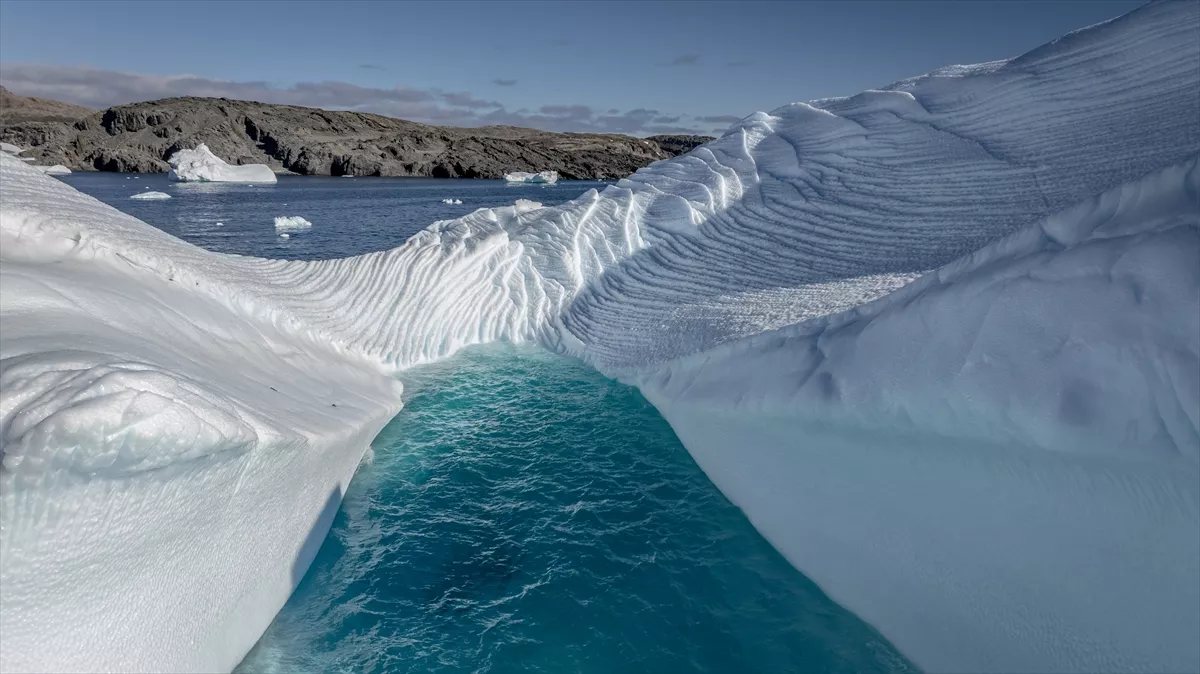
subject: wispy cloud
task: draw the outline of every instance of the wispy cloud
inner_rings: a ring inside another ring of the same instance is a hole
[[[701,122],[713,124],[732,124],[741,120],[742,117],[731,115],[717,115],[713,116],[703,116],[695,117],[695,119]]]
[[[674,67],[683,66],[694,66],[699,65],[701,58],[701,54],[689,53],[679,55],[668,61],[665,65]]]
[[[381,71],[386,69],[383,66],[375,64],[359,64],[358,69]]]
[[[500,108],[504,107],[501,103],[494,101],[479,99],[466,92],[450,92],[444,93],[438,92],[439,97],[450,105],[472,109],[493,108]]]
[[[518,81],[515,79],[501,79],[493,79],[492,83],[498,86],[505,87],[511,87],[517,85]]]
[[[17,94],[59,100],[95,108],[179,96],[205,96],[374,113],[430,124],[468,127],[495,124],[503,124],[548,130],[646,135],[661,133],[697,133],[724,117],[700,118],[643,108],[622,111],[616,108],[596,109],[586,105],[545,105],[535,110],[509,110],[501,102],[477,97],[469,92],[449,92],[438,89],[419,89],[400,85],[389,88],[366,87],[338,81],[302,82],[283,87],[260,81],[227,81],[192,75],[154,75],[120,72],[88,67],[68,67],[3,62],[0,66],[0,84]]]

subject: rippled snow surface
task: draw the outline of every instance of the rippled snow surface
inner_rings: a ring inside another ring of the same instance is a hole
[[[237,672],[792,672],[911,672],[910,667],[874,630],[835,604],[777,554],[698,469],[666,423],[635,389],[610,381],[580,363],[531,348],[486,347],[410,373],[406,407],[375,441],[373,452],[351,483],[330,533],[296,592]]]

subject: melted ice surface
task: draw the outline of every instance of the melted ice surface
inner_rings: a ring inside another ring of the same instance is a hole
[[[744,119],[719,140],[556,208],[526,201],[435,223],[397,249],[339,260],[294,262],[219,255],[190,246],[0,156],[0,254],[2,275],[0,553],[3,557],[0,669],[229,670],[255,642],[307,566],[366,444],[399,407],[399,388],[387,375],[481,342],[538,342],[640,386],[716,484],[791,562],[926,669],[965,671],[1196,670],[1200,611],[1200,177],[1200,7],[1166,1],[1075,33],[1010,61],[950,68],[853,97],[795,104]]]

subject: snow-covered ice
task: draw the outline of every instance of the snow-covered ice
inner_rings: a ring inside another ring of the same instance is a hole
[[[282,216],[274,218],[274,227],[277,232],[287,232],[305,230],[312,228],[312,223],[304,218],[299,216]]]
[[[167,159],[172,168],[168,176],[170,180],[186,182],[192,181],[199,182],[277,183],[277,178],[271,168],[262,164],[252,164],[237,166],[229,164],[211,152],[205,144],[201,144],[194,149],[178,151]]]
[[[163,192],[155,191],[148,191],[136,194],[135,194],[130,197],[131,199],[140,200],[161,200],[170,199],[171,195]]]
[[[555,208],[525,201],[432,224],[400,248],[352,258],[315,262],[264,260],[204,252],[0,156],[0,438],[5,443],[0,488],[0,670],[228,670],[249,650],[306,569],[366,444],[401,405],[395,374],[479,342],[537,342],[641,387],[709,476],[793,564],[928,671],[1197,671],[1200,665],[1200,328],[1200,5],[1163,2],[1064,37],[1010,61],[950,68],[851,97],[795,104],[745,118],[718,140]]]
[[[505,180],[511,183],[546,184],[555,184],[558,179],[558,175],[556,171],[543,171],[538,173],[522,172],[513,172],[505,175]]]

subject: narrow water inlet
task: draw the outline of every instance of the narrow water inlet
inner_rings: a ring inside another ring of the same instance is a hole
[[[407,405],[374,442],[372,455],[360,468],[309,571],[276,619],[236,672],[403,671],[560,672],[762,671],[905,672],[915,669],[872,628],[830,600],[771,547],[705,477],[656,410],[635,389],[607,379],[580,362],[533,348],[494,346],[469,350],[450,360],[406,373]]]

